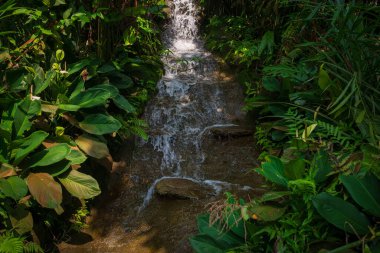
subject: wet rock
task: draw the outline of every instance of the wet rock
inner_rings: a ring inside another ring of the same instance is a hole
[[[248,128],[239,126],[230,126],[228,127],[215,127],[210,129],[210,133],[214,136],[218,138],[236,138],[249,136],[253,135],[254,132],[253,129]]]
[[[202,198],[212,193],[213,189],[200,183],[188,179],[180,178],[167,178],[163,179],[156,184],[155,189],[156,193],[163,196],[168,196],[177,198],[198,199]]]

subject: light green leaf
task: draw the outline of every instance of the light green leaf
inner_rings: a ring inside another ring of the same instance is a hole
[[[78,124],[85,131],[92,134],[99,135],[107,134],[112,133],[118,131],[121,127],[122,126],[120,122],[111,116],[106,115],[102,114],[91,114],[87,116],[86,116],[84,120]]]
[[[84,153],[79,150],[73,149],[71,149],[71,151],[67,157],[65,158],[71,162],[71,164],[80,164],[86,161],[87,157]]]
[[[17,165],[29,154],[41,145],[41,143],[45,140],[48,135],[49,134],[43,131],[36,131],[24,139],[18,140],[12,144],[17,146],[17,149],[14,149],[14,160],[13,165]]]
[[[314,131],[318,124],[311,124],[310,126],[306,127],[307,128],[303,131],[302,135],[302,139],[305,143],[309,137],[313,131]]]
[[[26,98],[18,104],[17,105],[16,110],[14,114],[14,127],[16,131],[15,133],[18,137],[23,135],[23,133],[27,130],[29,130],[32,125],[30,121],[29,120],[41,112],[41,105],[40,101],[35,100],[33,101]]]
[[[69,174],[65,177],[61,178],[59,178],[60,181],[69,192],[72,195],[80,199],[89,199],[94,197],[100,194],[101,192],[98,183],[94,178],[89,175],[80,172],[76,170],[71,170]]]
[[[32,156],[29,163],[29,168],[31,168],[39,166],[47,166],[58,162],[66,158],[66,157],[70,152],[70,146],[64,143],[62,143],[39,152]]]
[[[4,195],[13,199],[16,201],[20,200],[22,198],[27,194],[28,190],[25,182],[20,177],[16,176],[14,176],[4,179],[0,179],[0,190]]]

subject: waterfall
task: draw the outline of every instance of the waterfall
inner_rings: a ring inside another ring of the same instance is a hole
[[[231,126],[224,109],[225,105],[222,98],[222,92],[218,87],[215,75],[216,63],[213,57],[204,47],[198,31],[199,9],[193,0],[173,0],[170,5],[172,14],[171,19],[163,36],[164,45],[171,53],[161,57],[165,67],[165,74],[157,85],[158,91],[156,96],[147,107],[145,117],[148,122],[151,135],[147,141],[141,143],[142,146],[149,145],[161,156],[160,169],[162,178],[174,177],[191,178],[200,182],[211,183],[203,178],[202,167],[205,157],[202,151],[202,136],[211,126]],[[157,178],[145,196],[143,207],[147,205],[154,193],[154,186],[161,178]]]

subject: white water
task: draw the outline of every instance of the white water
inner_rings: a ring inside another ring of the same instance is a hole
[[[171,8],[172,12],[172,17],[162,41],[172,53],[162,58],[165,66],[165,74],[157,86],[158,94],[148,107],[145,115],[149,124],[151,134],[149,140],[140,145],[152,145],[155,151],[161,154],[160,168],[162,177],[155,180],[146,194],[140,210],[147,206],[153,196],[155,185],[160,181],[167,178],[181,177],[212,186],[217,194],[223,189],[230,187],[229,183],[220,181],[204,180],[202,170],[202,164],[205,160],[205,156],[202,150],[202,143],[203,135],[212,127],[225,127],[234,126],[229,121],[224,109],[225,105],[221,98],[223,94],[218,88],[216,79],[214,75],[216,65],[210,53],[205,50],[203,44],[198,35],[198,19],[199,11],[193,0],[173,0]]]

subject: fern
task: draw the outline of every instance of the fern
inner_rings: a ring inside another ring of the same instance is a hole
[[[331,124],[320,120],[318,120],[317,123],[318,124],[317,133],[321,138],[325,138],[329,137],[334,143],[338,143],[341,146],[347,149],[355,149],[358,144],[357,138],[353,137],[356,135],[346,133],[344,129],[342,127],[334,125]]]
[[[24,238],[18,237],[14,237],[13,235],[9,233],[6,233],[0,236],[0,253],[23,253],[24,246],[23,239]]]
[[[26,242],[24,237],[15,236],[11,233],[9,232],[3,233],[5,234],[0,235],[0,253],[44,253],[42,249],[38,244],[31,242]]]

